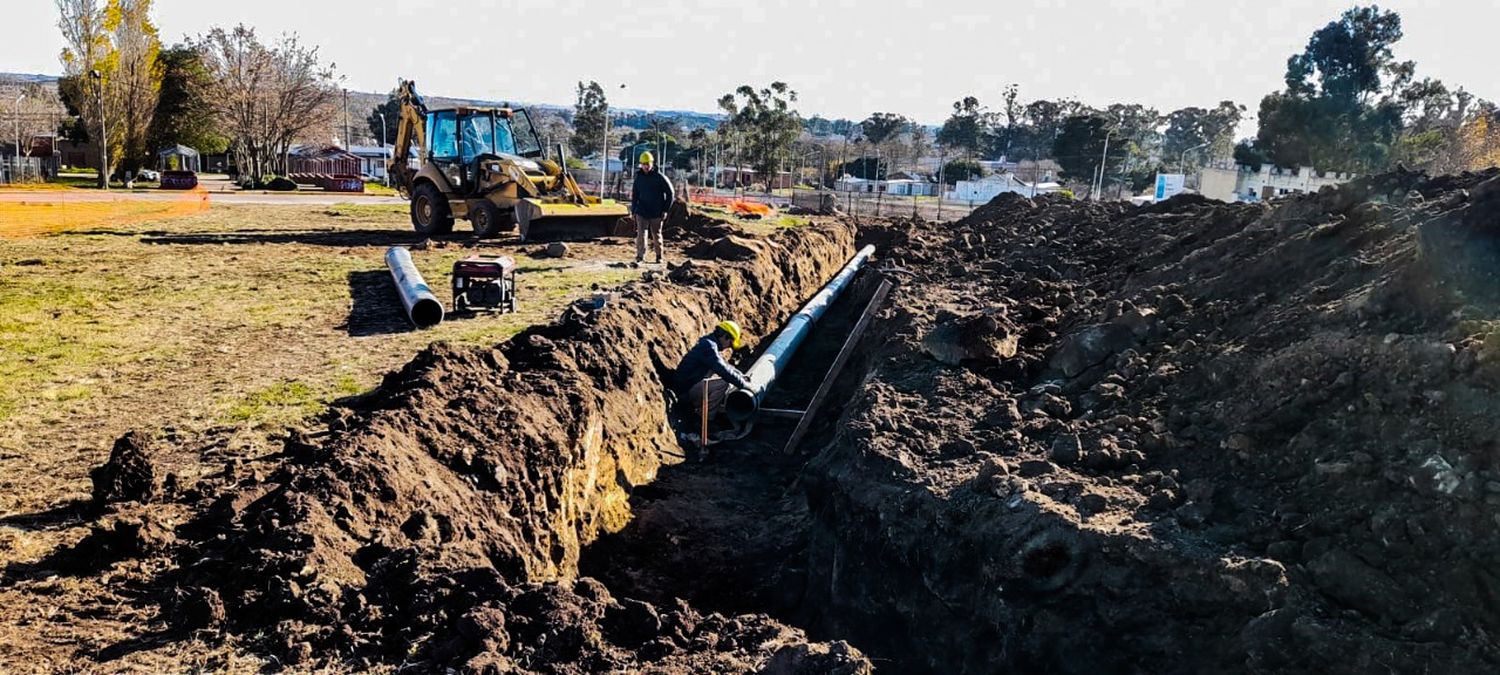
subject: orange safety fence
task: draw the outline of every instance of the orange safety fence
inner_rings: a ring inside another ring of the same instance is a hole
[[[70,189],[0,192],[0,239],[20,239],[56,232],[96,228],[114,229],[122,226],[195,214],[209,210],[209,192],[199,187],[189,191],[169,192],[170,198],[133,199],[128,195],[113,195],[97,192],[77,191]]]

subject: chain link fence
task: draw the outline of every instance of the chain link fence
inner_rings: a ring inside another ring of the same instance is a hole
[[[18,156],[0,157],[0,184],[6,184],[42,181],[56,176],[57,171],[56,160],[49,158],[45,158]]]
[[[900,195],[883,192],[820,190],[808,188],[777,189],[771,192],[741,188],[718,188],[691,186],[682,181],[674,181],[680,198],[697,203],[727,204],[736,201],[764,204],[780,210],[797,207],[808,212],[831,215],[837,213],[859,217],[881,217],[888,218],[913,217],[935,222],[953,221],[965,217],[983,202],[947,200],[934,195]],[[631,196],[631,181],[612,173],[611,179],[603,191],[603,197],[628,202]],[[588,195],[600,195],[600,185],[596,182],[580,182],[580,186]]]

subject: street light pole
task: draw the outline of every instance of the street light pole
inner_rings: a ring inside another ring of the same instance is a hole
[[[1206,142],[1187,149],[1182,152],[1179,166],[1180,170],[1184,177],[1184,186],[1186,183],[1186,155],[1192,151],[1207,147],[1213,143],[1211,142]],[[1201,181],[1198,189],[1201,189]]]
[[[100,126],[100,162],[99,187],[103,190],[108,190],[109,170],[107,128],[107,120],[105,112],[102,91],[102,74],[96,69],[89,71],[89,76],[94,83]]]
[[[389,147],[387,147],[386,126],[386,120],[382,112],[377,109],[376,113],[381,121],[381,143],[383,159],[385,159],[385,169],[382,171],[383,175],[383,184],[389,188],[389,167],[391,159]]]

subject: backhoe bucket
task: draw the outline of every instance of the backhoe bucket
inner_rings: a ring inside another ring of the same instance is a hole
[[[515,207],[521,241],[548,241],[588,239],[619,234],[620,221],[628,215],[628,207],[612,200],[605,200],[599,203],[579,204],[564,202],[546,202],[535,199],[524,199]]]

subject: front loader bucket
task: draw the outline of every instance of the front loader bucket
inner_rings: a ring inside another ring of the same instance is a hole
[[[618,234],[617,229],[620,220],[628,215],[627,207],[612,200],[606,200],[598,203],[582,204],[563,202],[545,202],[534,199],[525,199],[516,205],[516,217],[522,242],[590,239]]]

